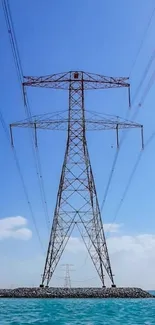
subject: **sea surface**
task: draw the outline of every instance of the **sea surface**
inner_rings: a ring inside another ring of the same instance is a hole
[[[151,325],[155,325],[155,299],[83,299],[0,299],[0,325],[33,324],[38,325],[42,324],[47,325],[103,325]]]

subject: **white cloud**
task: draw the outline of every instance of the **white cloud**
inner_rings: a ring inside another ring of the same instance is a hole
[[[83,251],[86,251],[86,247],[81,237],[70,236],[68,243],[66,247],[66,249],[70,252],[75,253]],[[118,224],[114,223],[116,224],[104,224],[104,231],[108,233],[118,233],[120,229],[122,226],[122,224]]]
[[[155,272],[155,234],[147,234],[143,234],[133,235],[123,235],[119,234],[111,235],[107,240],[107,244],[110,256],[111,263],[113,272],[115,275],[115,281],[118,286],[137,286],[141,287],[145,289],[155,289],[154,270]],[[73,261],[70,259],[74,259],[75,265],[82,264],[82,260],[85,261],[86,255],[86,251],[84,243],[80,237],[72,237],[68,243],[68,247],[66,247],[68,252],[68,262]],[[90,278],[95,275],[93,266],[88,258],[86,262],[80,271],[76,276],[82,278]],[[106,284],[110,284],[107,274],[105,278]],[[98,280],[96,276],[94,283],[98,284]],[[71,255],[69,255],[70,253],[75,253]],[[86,280],[86,286],[88,283]]]
[[[108,240],[108,244],[109,248],[111,251],[111,253],[126,252],[126,253],[131,252],[135,254],[141,254],[153,252],[151,251],[155,249],[155,235],[149,234],[141,234],[143,235],[129,236],[118,236],[112,237]]]
[[[155,234],[139,234],[135,235],[127,234],[123,234],[120,232],[115,232],[107,239],[107,243],[113,272],[115,275],[115,281],[117,286],[137,286],[146,289],[155,289],[154,270],[155,272]],[[70,273],[72,286],[100,286],[101,284],[95,269],[88,255],[81,237],[75,234],[75,236],[70,238],[53,278],[50,284],[53,285],[63,286],[65,271],[62,270],[61,264],[74,264],[71,268],[75,271]],[[35,253],[33,250],[33,255],[28,259],[24,256],[16,256],[16,252],[8,258],[5,254],[5,252],[1,252],[0,284],[0,286],[10,286],[39,285],[45,261],[45,256],[38,256],[38,247]],[[26,221],[24,218],[18,217],[19,219],[14,220],[13,224],[19,225],[18,230],[25,229]],[[106,285],[110,285],[107,274],[105,272],[105,281]],[[23,236],[20,230],[17,236]],[[12,225],[12,220],[8,223]],[[10,275],[10,267],[12,271]],[[117,228],[119,231],[119,224]],[[3,230],[7,228],[4,226]]]
[[[74,253],[77,253],[82,251],[86,251],[86,248],[84,243],[81,237],[70,237],[66,247],[67,251]]]
[[[128,236],[117,236],[109,238],[107,242],[112,263],[113,271],[116,276],[116,281],[118,285],[127,286],[127,285],[132,286],[138,286],[142,287],[146,289],[155,289],[154,273],[155,269],[155,234],[140,234],[142,235]]]
[[[119,232],[119,231],[122,226],[122,224],[118,224],[115,223],[111,224],[104,224],[104,231],[110,233],[114,233]]]
[[[30,239],[32,237],[32,233],[31,230],[24,226],[28,225],[27,224],[27,220],[24,217],[18,216],[14,217],[11,217],[0,219],[0,240],[2,240],[10,238],[26,240]]]

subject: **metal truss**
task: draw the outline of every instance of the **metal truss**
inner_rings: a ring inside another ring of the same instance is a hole
[[[70,268],[74,265],[72,264],[63,264],[60,266],[65,267],[65,272],[64,283],[64,287],[67,288],[71,288],[71,282],[70,271],[72,271],[74,270]]]
[[[123,77],[116,77],[118,78],[109,77],[97,74],[84,72],[82,71],[71,71],[69,72],[61,73],[44,76],[36,77],[28,76],[24,77],[24,81],[23,86],[41,87],[58,89],[62,89],[69,90],[71,82],[72,83],[74,83],[82,80],[85,90],[113,88],[126,87],[130,89],[129,78]]]
[[[142,149],[144,147],[143,138],[143,125],[132,121],[124,120],[117,116],[110,116],[102,114],[95,112],[85,110],[85,131],[95,131],[112,130],[112,129],[116,130],[117,147],[119,148],[119,130],[123,129],[136,128],[141,128]],[[59,112],[36,115],[31,117],[31,121],[28,119],[10,124],[11,142],[13,146],[13,134],[12,129],[13,127],[32,128],[34,129],[35,141],[36,147],[38,142],[37,139],[37,129],[47,130],[62,131],[67,131],[69,122],[68,115],[67,117],[68,110],[63,112]],[[73,128],[76,121],[74,118],[71,122]]]
[[[51,232],[42,280],[41,286],[48,285],[74,228],[76,226],[80,233],[102,283],[105,287],[104,276],[104,269],[107,273],[113,286],[115,286],[103,226],[97,195],[87,144],[86,135],[86,130],[103,130],[116,129],[117,145],[119,147],[118,130],[126,128],[140,128],[143,133],[142,125],[128,121],[115,117],[105,116],[93,112],[85,111],[84,98],[84,90],[91,89],[100,89],[125,87],[129,88],[128,78],[114,78],[82,72],[73,71],[73,72],[64,73],[41,77],[25,77],[24,86],[45,87],[59,89],[65,89],[69,91],[69,103],[68,116],[64,116],[66,112],[61,112],[54,114],[46,114],[33,117],[31,121],[27,120],[14,123],[10,125],[12,143],[13,145],[12,127],[33,127],[35,131],[35,141],[37,146],[37,142],[36,129],[63,130],[67,130],[68,134],[64,160],[62,168]],[[142,137],[142,147],[143,145],[143,135]]]

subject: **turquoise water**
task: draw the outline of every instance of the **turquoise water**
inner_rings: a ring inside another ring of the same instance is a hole
[[[155,299],[130,299],[132,300],[124,299],[53,299],[0,299],[0,325],[32,324],[38,325],[42,324],[47,325],[47,324],[52,325],[105,325],[155,325]]]

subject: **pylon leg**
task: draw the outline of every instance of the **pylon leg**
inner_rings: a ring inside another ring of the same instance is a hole
[[[46,281],[47,287],[64,250],[75,225],[76,224],[87,248],[90,256],[101,280],[103,288],[105,287],[104,278],[104,269],[105,269],[110,278],[113,286],[114,282],[105,237],[103,227],[94,181],[86,143],[84,145],[85,158],[83,162],[84,166],[80,172],[81,176],[80,181],[75,178],[73,171],[70,171],[66,162],[66,158],[68,154],[68,149],[66,153],[61,176],[56,206],[48,249],[42,281],[42,287]],[[80,193],[80,198],[81,208],[77,211],[72,205],[72,201],[74,193]],[[72,173],[72,180],[70,177]],[[71,147],[70,152],[71,154]]]
[[[47,255],[42,280],[42,284],[40,285],[44,287],[45,281],[47,286],[48,286],[54,272],[63,252],[69,239],[74,227],[74,223],[68,222],[70,223],[65,223],[62,217],[56,213],[54,217],[52,229],[48,247]]]

